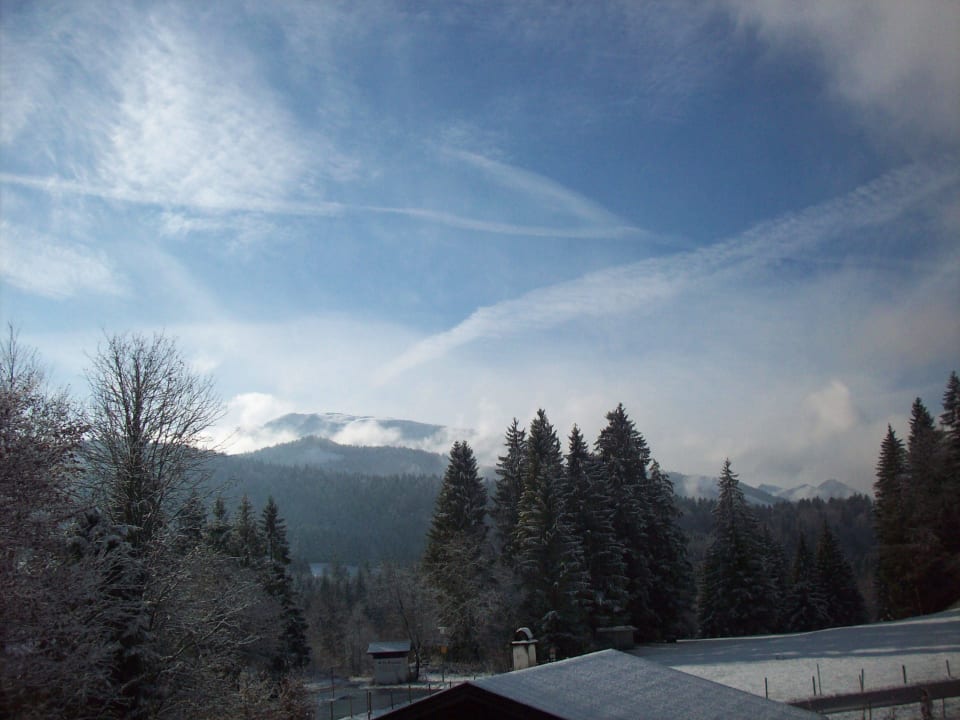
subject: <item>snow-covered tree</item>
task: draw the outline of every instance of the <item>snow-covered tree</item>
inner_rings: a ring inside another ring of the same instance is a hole
[[[568,489],[564,481],[562,457],[559,439],[542,408],[531,423],[526,446],[525,473],[516,534],[517,567],[522,583],[523,611],[535,628],[542,647],[553,646],[561,657],[578,653],[583,648],[586,638],[584,603],[588,594],[588,576],[584,565],[583,550],[575,534],[569,506]]]
[[[585,608],[592,627],[616,624],[624,619],[626,610],[627,586],[624,564],[624,550],[614,530],[615,501],[598,460],[590,451],[579,429],[575,424],[570,434],[564,469],[572,529],[582,547],[585,566],[589,579],[589,594]]]
[[[803,632],[820,629],[829,626],[830,620],[827,599],[821,591],[821,584],[816,565],[806,543],[805,536],[801,532],[791,574],[791,586],[788,593],[785,608],[786,627],[791,632]]]
[[[834,534],[825,522],[816,548],[816,576],[820,593],[826,604],[829,626],[844,626],[860,624],[866,622],[866,612],[863,598],[857,586],[853,572],[837,542]]]
[[[508,565],[512,565],[516,549],[514,544],[519,510],[519,505],[523,490],[524,465],[526,450],[526,432],[519,425],[518,419],[514,418],[505,435],[506,454],[499,456],[496,470],[497,478],[491,514],[493,518],[502,560]]]
[[[765,575],[756,521],[745,500],[737,477],[728,458],[724,463],[719,481],[719,498],[714,512],[715,524],[712,541],[707,551],[700,582],[698,606],[698,621],[701,635],[707,637],[719,637],[753,635],[771,631],[776,615],[770,578]]]
[[[481,599],[485,596],[490,580],[490,563],[485,551],[487,494],[479,475],[475,457],[468,443],[456,441],[451,448],[450,459],[436,503],[431,526],[428,532],[423,564],[427,577],[438,594],[440,618],[450,633],[452,655],[468,659],[477,659],[479,655],[478,629],[483,620],[480,616]]]

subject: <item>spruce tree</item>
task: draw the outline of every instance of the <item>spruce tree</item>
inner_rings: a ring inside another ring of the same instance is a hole
[[[526,447],[526,434],[524,429],[519,426],[518,420],[514,418],[505,435],[506,454],[499,456],[496,470],[497,478],[493,507],[491,513],[493,518],[502,559],[507,565],[512,565],[515,552],[515,538],[520,500],[523,490],[523,482]]]
[[[863,598],[857,586],[853,572],[828,525],[824,523],[816,549],[816,576],[820,591],[825,600],[830,627],[856,625],[866,622],[866,614]]]
[[[696,590],[691,566],[686,557],[686,539],[678,524],[680,515],[672,483],[668,474],[662,471],[659,464],[654,460],[650,464],[649,476],[646,486],[650,514],[647,523],[647,538],[649,545],[649,560],[653,580],[650,593],[650,607],[656,619],[653,632],[647,638],[656,640],[671,639],[685,632],[686,617],[690,614]]]
[[[770,580],[770,605],[772,609],[771,622],[771,629],[775,632],[787,632],[786,608],[789,591],[787,573],[787,563],[782,545],[773,536],[765,524],[761,531],[761,540],[760,544],[763,573]]]
[[[452,446],[450,458],[436,502],[432,523],[428,533],[423,565],[431,585],[437,590],[442,623],[449,629],[452,656],[475,661],[479,656],[480,601],[490,584],[490,568],[485,552],[487,494],[479,475],[473,451],[466,442],[457,441]]]
[[[586,640],[586,628],[584,606],[588,591],[588,577],[584,567],[582,549],[574,532],[569,506],[568,491],[564,481],[560,441],[542,408],[530,425],[527,447],[523,494],[521,498],[516,535],[517,563],[522,585],[523,611],[531,620],[540,639],[541,647],[553,647],[562,658],[581,651]]]
[[[949,559],[937,530],[941,503],[952,499],[943,497],[942,433],[936,428],[933,418],[920,399],[916,398],[911,410],[906,456],[906,472],[903,490],[906,544],[913,559],[911,584],[916,588],[914,613],[923,614],[946,607],[953,600],[950,583],[944,583],[944,569]]]
[[[745,500],[728,458],[724,463],[719,481],[719,498],[714,510],[715,526],[711,543],[707,550],[699,589],[698,618],[701,635],[705,637],[726,637],[752,635],[771,632],[776,616],[770,579],[765,575],[756,521]]]
[[[623,405],[619,404],[616,409],[607,414],[608,425],[602,429],[595,444],[595,452],[600,462],[606,484],[614,498],[615,508],[613,523],[616,537],[624,549],[624,563],[628,585],[627,615],[630,623],[636,627],[640,636],[646,638],[655,636],[657,619],[651,607],[651,587],[654,576],[649,563],[650,552],[647,523],[651,513],[648,500],[643,489],[647,482],[647,468],[650,458],[650,452],[645,441],[625,412]]]
[[[903,487],[906,476],[906,453],[902,443],[889,424],[887,433],[881,445],[874,486],[875,502],[874,510],[878,552],[876,579],[879,619],[895,619],[909,616],[914,613],[916,592],[911,580],[913,559],[907,545],[907,528],[904,508]]]
[[[206,528],[206,542],[210,547],[218,552],[226,554],[229,552],[230,535],[231,527],[229,516],[223,496],[218,494],[214,502],[211,518]]]
[[[939,492],[938,510],[934,524],[947,558],[944,569],[943,584],[948,586],[953,597],[950,601],[960,600],[960,500],[960,417],[960,379],[955,371],[950,375],[943,397],[943,411],[940,418],[942,432],[941,439],[940,462],[941,482]]]
[[[821,629],[830,625],[830,618],[828,612],[827,600],[821,591],[821,584],[817,571],[817,567],[806,543],[805,535],[801,532],[792,570],[791,584],[786,603],[786,627],[791,632],[803,632]]]
[[[281,676],[293,668],[302,668],[309,662],[310,652],[306,637],[307,624],[289,571],[290,555],[285,525],[274,499],[270,495],[261,516],[259,529],[264,553],[263,583],[265,591],[278,602],[282,611],[282,622],[279,639],[281,651],[271,659],[271,668],[276,676]]]
[[[246,494],[244,494],[238,508],[235,522],[231,531],[229,546],[232,557],[238,558],[241,566],[246,567],[256,566],[260,561],[263,553],[263,539],[258,526],[253,506]]]
[[[625,616],[627,595],[623,548],[614,530],[613,522],[615,503],[599,463],[590,451],[579,429],[575,424],[570,435],[564,471],[569,497],[570,512],[573,533],[578,538],[583,550],[585,567],[589,578],[589,595],[586,605],[589,622],[593,628],[620,623]]]

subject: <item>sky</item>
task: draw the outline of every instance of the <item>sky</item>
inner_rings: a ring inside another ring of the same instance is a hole
[[[109,334],[162,332],[175,338],[194,371],[211,375],[227,412],[213,433],[233,453],[269,440],[249,431],[284,412],[336,412],[410,419],[462,429],[483,462],[494,463],[512,417],[526,424],[543,407],[563,438],[575,422],[593,439],[621,401],[664,468],[714,476],[727,456],[745,483],[790,486],[835,478],[867,491],[888,422],[904,437],[912,400],[919,396],[936,415],[949,374],[960,362],[960,2],[915,0],[631,2],[115,2],[0,2],[0,319],[40,352],[53,380],[83,399],[90,358]]]

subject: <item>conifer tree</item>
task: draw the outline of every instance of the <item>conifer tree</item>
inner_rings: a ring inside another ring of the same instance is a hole
[[[584,566],[582,549],[574,533],[567,491],[564,481],[560,441],[542,408],[531,423],[527,446],[524,488],[520,503],[516,536],[517,564],[522,583],[523,611],[531,619],[543,647],[554,647],[560,656],[568,656],[581,651],[586,638],[584,604],[588,590],[588,578]]]
[[[598,461],[590,452],[579,428],[575,424],[570,435],[564,471],[568,490],[572,528],[583,549],[585,568],[589,578],[589,595],[585,608],[592,627],[616,624],[625,617],[627,580],[623,561],[624,551],[614,531],[613,520],[615,509],[614,500]]]
[[[650,458],[650,452],[645,441],[625,412],[623,405],[619,404],[616,409],[607,414],[608,425],[602,429],[595,444],[595,452],[600,462],[606,483],[614,499],[615,509],[613,525],[616,537],[624,549],[624,563],[628,585],[628,619],[637,629],[641,637],[650,637],[655,635],[656,618],[651,608],[651,587],[654,576],[649,563],[648,521],[651,511],[643,489],[647,482],[647,468]]]
[[[239,559],[241,566],[248,567],[257,565],[261,559],[263,552],[263,539],[258,526],[253,505],[245,493],[240,502],[234,524],[231,532],[230,545],[231,555]]]
[[[653,580],[650,595],[651,610],[656,619],[653,632],[647,637],[658,640],[675,638],[685,630],[685,620],[691,609],[695,593],[695,585],[691,566],[686,557],[686,539],[678,524],[680,513],[676,504],[676,498],[670,476],[661,470],[659,463],[654,460],[650,464],[649,476],[646,486],[650,513],[647,523],[647,538],[649,545],[649,561]]]
[[[211,518],[206,528],[206,542],[212,549],[225,554],[229,552],[229,547],[231,527],[229,516],[223,496],[219,493],[214,502]]]
[[[854,625],[866,622],[866,614],[863,598],[857,586],[853,572],[828,525],[825,522],[816,549],[816,576],[819,590],[825,601],[830,627]]]
[[[203,535],[207,522],[206,510],[198,492],[193,490],[184,505],[177,517],[177,540],[176,544],[180,550],[186,551],[194,548],[203,542]]]
[[[468,443],[456,441],[451,448],[450,459],[436,503],[431,526],[428,532],[423,565],[431,585],[437,590],[441,619],[450,634],[452,656],[472,660],[479,659],[480,602],[490,583],[490,568],[484,549],[487,530],[485,522],[487,494],[479,475],[474,454]]]
[[[524,429],[519,426],[518,420],[514,418],[505,435],[506,454],[499,456],[496,471],[497,477],[492,514],[501,551],[501,557],[507,565],[512,565],[515,553],[515,538],[520,500],[523,491],[524,459],[526,452],[526,434]]]
[[[789,593],[787,573],[787,563],[782,545],[774,538],[768,527],[764,525],[761,531],[761,540],[760,544],[763,573],[770,580],[770,603],[772,610],[771,629],[777,632],[787,632],[786,607]]]
[[[912,615],[915,607],[915,588],[910,580],[912,561],[907,544],[906,520],[904,509],[903,487],[906,476],[906,453],[902,443],[889,424],[887,433],[882,443],[876,472],[874,509],[878,550],[878,560],[876,578],[879,618],[884,619],[895,619]]]
[[[941,515],[940,506],[944,501],[949,503],[951,499],[942,495],[943,475],[942,433],[936,428],[933,418],[920,399],[916,398],[912,406],[906,455],[906,473],[903,491],[906,532],[905,540],[913,559],[911,582],[916,589],[913,612],[924,614],[946,607],[952,600],[950,583],[944,583],[944,572],[948,559],[938,528],[938,521]]]
[[[268,594],[277,600],[282,610],[282,625],[279,638],[281,651],[271,659],[272,670],[279,676],[291,669],[304,667],[310,659],[310,651],[306,636],[307,623],[301,609],[289,570],[290,556],[285,524],[274,500],[270,495],[262,513],[259,530],[264,554],[264,588]]]
[[[728,458],[724,463],[719,482],[719,498],[714,511],[715,525],[712,541],[707,551],[699,589],[698,618],[701,635],[705,637],[727,637],[759,634],[772,630],[775,617],[770,579],[765,575],[758,540],[759,536],[755,518],[747,505],[737,477]]]
[[[827,627],[830,623],[827,601],[821,591],[821,583],[817,573],[817,567],[806,543],[805,536],[801,532],[792,570],[791,585],[786,602],[786,625],[789,632],[805,632]]]

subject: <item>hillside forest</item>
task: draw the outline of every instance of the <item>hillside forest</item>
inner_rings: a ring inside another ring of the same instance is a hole
[[[83,404],[46,384],[40,360],[11,333],[2,345],[0,493],[4,601],[0,606],[0,705],[20,717],[301,717],[307,704],[304,679],[314,673],[353,675],[367,670],[366,644],[375,639],[410,638],[418,665],[443,659],[469,666],[506,670],[508,642],[517,627],[531,627],[546,657],[567,657],[595,648],[597,628],[631,624],[639,642],[800,631],[934,612],[960,599],[960,521],[956,502],[960,460],[960,386],[951,373],[936,420],[919,398],[911,409],[909,436],[903,442],[890,427],[879,447],[874,500],[866,497],[750,505],[730,459],[719,470],[717,499],[681,498],[623,405],[611,409],[597,438],[588,441],[576,425],[562,436],[542,409],[524,426],[515,418],[507,428],[496,468],[485,479],[468,442],[454,442],[439,474],[403,474],[416,464],[406,448],[357,449],[361,471],[334,470],[308,461],[315,444],[295,443],[292,457],[282,446],[246,456],[227,456],[208,450],[205,433],[222,410],[210,379],[192,373],[170,338],[121,335],[106,338],[91,362],[89,397]],[[315,576],[309,564],[323,562],[325,570]]]

